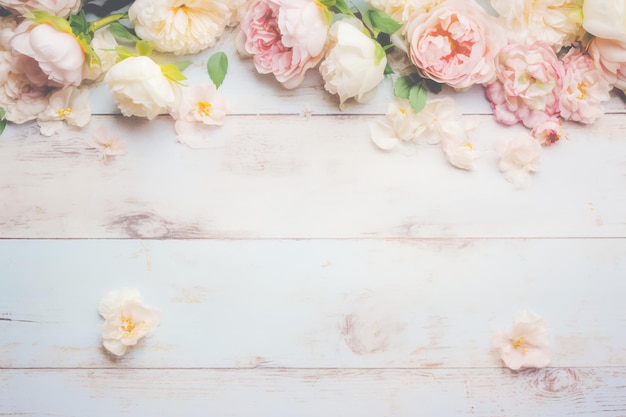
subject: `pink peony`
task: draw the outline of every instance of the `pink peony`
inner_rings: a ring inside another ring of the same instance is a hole
[[[602,71],[595,66],[593,59],[589,55],[583,54],[577,49],[571,49],[563,60],[564,70],[565,70],[560,97],[560,110],[562,119],[591,124],[604,113],[603,102],[609,100],[612,87],[603,75]]]
[[[601,69],[609,83],[622,90],[626,90],[626,44],[618,41],[605,39],[594,37],[589,46],[588,52],[593,57],[596,67]]]
[[[542,122],[532,129],[531,134],[534,138],[538,140],[544,146],[549,146],[555,143],[561,139],[562,135],[562,128],[561,119],[557,117],[553,117]]]
[[[488,85],[486,89],[486,94],[491,104],[496,120],[506,125],[511,125],[522,121],[528,128],[533,128],[544,121],[558,114],[559,110],[559,93],[562,81],[563,68],[552,48],[544,42],[537,41],[529,45],[521,43],[512,43],[503,48],[498,54],[496,65],[496,81]]]
[[[316,66],[324,56],[324,46],[327,38],[328,26],[321,5],[313,0],[253,0],[248,3],[241,16],[240,25],[240,31],[236,39],[237,48],[242,55],[252,55],[254,64],[258,72],[263,74],[272,73],[285,88],[295,88],[302,82],[305,72],[309,69]]]
[[[448,0],[434,8],[428,13],[418,14],[408,23],[407,30],[411,60],[426,76],[438,82],[447,84],[454,88],[463,89],[476,84],[483,84],[493,81],[495,74],[495,56],[505,41],[504,32],[495,19],[490,16],[473,0]]]
[[[18,71],[24,73],[31,83],[38,87],[46,86],[61,87],[72,85],[78,86],[82,82],[83,67],[85,56],[81,46],[73,35],[59,31],[47,24],[36,24],[26,20],[18,26],[10,42],[15,58],[15,66]]]

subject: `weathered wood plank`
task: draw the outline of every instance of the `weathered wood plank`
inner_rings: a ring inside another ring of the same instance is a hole
[[[41,138],[33,126],[8,129],[0,142],[0,237],[9,238],[372,238],[475,237],[626,237],[626,140],[626,117],[612,114],[591,127],[567,125],[567,140],[544,150],[542,167],[530,188],[520,192],[505,180],[498,168],[493,149],[495,142],[520,130],[498,126],[489,116],[468,116],[468,122],[480,126],[470,134],[480,155],[474,171],[468,173],[449,166],[439,146],[424,145],[386,154],[375,147],[369,139],[368,124],[377,117],[367,116],[303,117],[293,116],[231,117],[226,125],[215,131],[215,148],[195,151],[175,142],[171,120],[166,117],[152,122],[100,116],[83,132],[68,131],[56,138]],[[86,149],[85,138],[100,128],[119,133],[129,141],[129,153],[106,165],[98,162],[95,151]]]
[[[437,239],[431,240],[280,240],[178,241],[86,240],[0,240],[0,368],[46,367],[89,368],[117,367],[166,368],[279,366],[284,367],[412,367],[431,368],[502,366],[490,344],[495,330],[511,326],[513,313],[526,308],[545,316],[554,347],[553,366],[626,366],[626,306],[622,300],[626,290],[626,239],[516,239],[506,240]],[[127,286],[136,287],[143,293],[146,304],[162,309],[164,319],[156,334],[120,360],[114,360],[100,348],[102,320],[96,310],[104,293]]]
[[[294,370],[285,369],[219,370],[200,369],[194,370],[0,370],[0,415],[41,416],[82,416],[87,412],[92,417],[130,414],[134,416],[251,416],[361,416],[365,417],[426,415],[436,417],[452,416],[563,417],[567,416],[618,417],[626,415],[626,368],[547,369],[536,372],[511,373],[503,370],[477,369],[425,370]]]

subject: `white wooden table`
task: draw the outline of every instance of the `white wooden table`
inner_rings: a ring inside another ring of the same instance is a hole
[[[410,152],[381,152],[370,142],[369,122],[382,118],[391,97],[391,84],[386,80],[374,101],[339,112],[336,99],[322,90],[319,76],[311,72],[299,90],[284,90],[235,54],[229,34],[216,47],[197,57],[197,63],[187,71],[192,83],[209,81],[203,67],[209,54],[221,49],[229,55],[231,68],[221,91],[229,100],[234,114],[215,132],[215,147],[196,151],[176,142],[171,118],[163,117],[151,122],[120,117],[105,88],[92,94],[94,117],[87,129],[41,138],[35,125],[9,126],[0,142],[0,415],[30,416],[470,416],[626,416],[626,106],[616,98],[608,104],[606,116],[592,127],[566,124],[567,139],[544,151],[542,167],[528,190],[516,190],[498,170],[493,148],[495,141],[521,128],[497,126],[479,89],[455,96],[469,121],[480,126],[470,134],[481,157],[472,173],[451,168],[438,146],[423,145]],[[125,287],[139,288],[147,305],[162,309],[163,321],[156,333],[119,360],[102,350],[98,304],[105,292]],[[551,367],[539,371],[509,372],[490,345],[495,330],[510,327],[515,312],[528,309],[544,316],[554,349]],[[129,143],[129,153],[104,165],[84,143],[86,136],[103,127],[121,134]]]

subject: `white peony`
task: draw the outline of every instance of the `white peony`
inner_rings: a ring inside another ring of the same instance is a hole
[[[114,65],[106,74],[104,80],[123,114],[127,116],[137,116],[152,119],[160,114],[167,113],[178,104],[180,86],[165,76],[158,64],[148,57],[139,56],[127,58]]]
[[[110,292],[104,296],[99,306],[99,312],[105,320],[102,331],[103,344],[104,348],[115,355],[120,356],[125,354],[129,348],[137,344],[139,340],[152,335],[161,321],[161,314],[159,310],[143,306],[139,292],[133,288]]]
[[[591,34],[601,38],[622,42],[626,42],[626,0],[585,0],[583,4],[583,27]]]
[[[214,0],[210,1],[202,0],[135,0],[128,11],[129,19],[134,23],[136,33],[141,39],[152,42],[158,50],[178,54],[194,54],[214,45],[217,39],[231,22],[232,14],[230,0]]]
[[[334,23],[329,34],[332,46],[320,66],[320,72],[325,82],[324,88],[332,94],[338,94],[340,99],[340,108],[343,109],[345,101],[352,98],[361,103],[367,101],[373,94],[378,85],[384,79],[384,70],[387,63],[386,56],[381,46],[360,30],[360,23],[350,19],[344,19]]]
[[[0,0],[0,7],[8,9],[18,14],[24,14],[33,11],[45,11],[55,16],[66,17],[71,14],[77,14],[82,5],[82,0],[31,0],[27,1],[21,0]]]
[[[40,127],[40,132],[45,136],[51,136],[60,132],[64,125],[80,127],[83,127],[89,123],[91,116],[89,100],[89,89],[70,86],[63,89],[56,91],[50,95],[48,105],[38,116],[37,120]]]

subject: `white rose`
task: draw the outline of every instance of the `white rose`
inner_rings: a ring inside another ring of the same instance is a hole
[[[215,44],[217,39],[231,21],[232,14],[229,0],[197,1],[169,0],[135,0],[128,11],[129,19],[134,23],[136,33],[141,39],[153,42],[157,49],[164,52],[172,52],[176,54],[194,54]]]
[[[45,11],[53,15],[58,16],[65,17],[69,15],[78,13],[82,5],[82,0],[31,0],[27,1],[21,0],[0,0],[0,6],[8,9],[18,14],[24,14],[31,11]]]
[[[360,30],[352,20],[345,19],[334,23],[330,30],[331,47],[320,67],[320,72],[325,82],[324,88],[332,94],[338,94],[340,98],[340,109],[348,98],[353,98],[358,102],[366,102],[373,94],[377,86],[384,79],[384,70],[387,63],[386,56],[381,46]]]
[[[614,40],[622,42],[626,42],[626,0],[585,0],[583,4],[583,25],[584,29],[593,35],[601,38]]]
[[[137,116],[152,119],[160,114],[167,113],[173,108],[177,106],[179,95],[179,85],[165,77],[159,65],[147,57],[143,56],[127,58],[111,67],[104,79],[120,109],[125,116]]]

